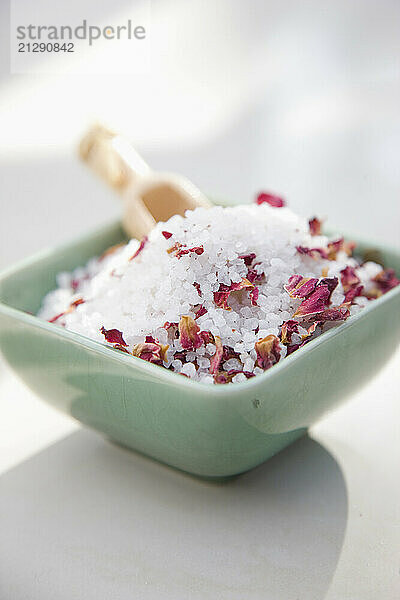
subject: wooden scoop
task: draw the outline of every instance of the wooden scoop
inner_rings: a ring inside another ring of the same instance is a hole
[[[152,170],[125,138],[112,132],[99,124],[90,129],[80,142],[79,153],[82,159],[104,180],[122,195],[124,205],[123,220],[123,226],[129,236],[140,239],[147,235],[158,221],[165,221],[175,214],[183,215],[186,210],[192,210],[198,206],[209,207],[211,204],[203,194],[188,180],[180,175],[165,173],[158,173]]]

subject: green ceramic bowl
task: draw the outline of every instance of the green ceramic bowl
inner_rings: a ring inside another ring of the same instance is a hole
[[[399,338],[400,287],[372,302],[356,316],[308,344],[263,374],[243,383],[223,386],[206,386],[43,321],[34,316],[44,295],[55,287],[57,273],[61,270],[71,270],[125,237],[118,222],[61,248],[43,252],[0,274],[0,344],[6,360],[27,385],[43,399],[86,425],[127,446],[175,467],[201,476],[226,477],[245,471],[261,463],[304,434],[308,427],[372,377],[392,354]],[[374,245],[386,265],[400,271],[400,254]],[[372,244],[361,244],[361,252]]]

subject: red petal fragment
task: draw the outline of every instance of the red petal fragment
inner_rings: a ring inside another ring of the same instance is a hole
[[[349,291],[353,286],[357,286],[360,282],[360,280],[355,271],[355,267],[346,266],[340,273],[341,281],[343,288],[345,292]]]
[[[79,298],[71,303],[69,308],[72,309],[73,309],[79,305],[85,303],[85,300],[83,298]]]
[[[163,231],[161,232],[165,239],[169,239],[173,234],[167,231]]]
[[[327,285],[322,285],[316,288],[314,292],[306,299],[302,302],[296,311],[293,315],[294,316],[304,317],[310,315],[322,312],[328,305],[331,294],[330,290]]]
[[[168,248],[166,252],[169,254],[175,253],[175,252],[179,251],[179,250],[182,246],[183,245],[178,242],[177,241],[174,245],[169,248]]]
[[[164,329],[168,330],[172,327],[178,327],[178,323],[172,322],[165,322],[165,324],[163,326]]]
[[[344,242],[344,238],[339,238],[339,239],[332,242],[329,242],[327,247],[328,251],[328,259],[331,260],[336,260],[337,254],[337,253],[343,249]]]
[[[148,237],[146,235],[141,241],[139,246],[135,253],[130,257],[130,261],[137,257],[143,250],[148,241]]]
[[[266,203],[270,205],[272,207],[283,207],[285,206],[285,202],[283,198],[278,196],[277,195],[265,192],[260,192],[262,193],[259,193],[256,199],[256,204],[259,205]]]
[[[227,372],[221,371],[214,374],[214,383],[217,384],[224,384],[231,383],[232,379]]]
[[[228,304],[227,304],[230,293],[230,291],[226,292],[214,292],[213,296],[215,304],[219,307],[229,311],[231,309]]]
[[[355,298],[362,295],[362,294],[364,287],[363,285],[359,285],[351,288],[345,293],[345,302],[348,303],[352,303]]]
[[[114,344],[114,348],[119,350],[125,353],[126,353],[130,354],[128,350],[126,348],[119,344]]]
[[[286,345],[291,343],[291,340],[293,333],[298,333],[298,327],[299,325],[297,321],[293,320],[288,320],[282,324],[281,330],[281,334],[280,335],[282,343]]]
[[[256,257],[256,254],[254,253],[249,253],[251,254],[241,255],[239,257],[237,257],[243,260],[246,266],[250,266],[253,261]]]
[[[330,292],[328,302],[329,304],[331,297],[332,293],[336,288],[338,284],[338,279],[337,277],[334,277],[330,278],[322,278],[319,282],[317,287],[326,286]]]
[[[383,294],[387,292],[400,284],[400,282],[395,275],[394,269],[384,269],[378,273],[372,280],[377,283],[378,288]]]
[[[214,343],[216,347],[216,351],[213,357],[211,358],[210,363],[210,368],[209,370],[210,374],[215,375],[217,372],[222,359],[223,353],[223,346],[221,340],[219,336],[214,336]]]
[[[232,310],[228,304],[229,297],[232,292],[237,291],[244,289],[253,289],[254,285],[246,278],[244,278],[239,282],[233,283],[229,286],[222,284],[221,283],[219,291],[214,292],[214,301],[217,306],[226,310]]]
[[[315,289],[318,283],[318,278],[305,278],[298,274],[290,276],[288,283],[284,287],[284,288],[292,298],[305,298],[309,296]]]
[[[321,259],[327,259],[329,258],[327,250],[326,250],[322,248],[310,248],[302,246],[297,246],[296,248],[299,253],[303,255],[307,255],[315,260]]]
[[[195,319],[197,319],[207,313],[207,310],[202,304],[199,309],[195,312]]]
[[[148,343],[158,343],[158,342],[153,336],[149,335],[145,337],[145,342]]]
[[[165,355],[169,345],[162,345],[158,343],[144,343],[140,343],[135,345],[132,350],[132,355],[152,363],[162,366],[165,359]]]
[[[67,314],[70,313],[75,310],[75,308],[81,304],[85,303],[85,300],[82,298],[78,298],[78,299],[72,302],[69,306],[67,310],[53,317],[52,319],[48,320],[48,322],[52,323],[56,321],[62,316]]]
[[[183,348],[187,350],[198,349],[203,343],[203,339],[199,334],[200,328],[192,317],[188,316],[182,316],[179,323],[179,339],[181,343]]]
[[[107,342],[115,344],[118,344],[122,346],[127,346],[126,342],[124,341],[122,332],[116,329],[114,329],[106,330],[103,325],[100,330],[101,332],[104,336]]]
[[[322,222],[316,217],[314,217],[309,220],[309,226],[310,234],[313,236],[320,235],[322,227]]]
[[[318,314],[317,318],[320,323],[328,321],[346,320],[350,314],[349,307],[348,309],[348,304],[344,304],[334,307],[328,308]]]
[[[59,319],[61,317],[66,314],[65,312],[61,312],[50,319],[48,321],[49,323],[53,323]]]
[[[238,374],[243,373],[246,377],[248,379],[253,377],[256,375],[253,373],[248,371],[238,370],[232,370],[228,371],[228,376],[232,377]]]
[[[251,303],[253,306],[257,306],[257,302],[259,295],[259,291],[258,287],[254,287],[250,292],[249,295],[251,302]]]
[[[199,334],[204,344],[214,343],[214,338],[213,334],[209,331],[201,331]]]
[[[193,285],[196,289],[200,297],[201,296],[202,296],[201,290],[200,288],[200,284],[196,282],[194,282]]]
[[[190,253],[194,253],[198,255],[200,255],[204,253],[204,248],[203,246],[199,246],[190,248],[187,248],[183,245],[178,242],[171,247],[167,250],[167,253],[171,254],[172,252],[178,259],[181,258],[181,257]]]
[[[254,377],[254,373],[249,372],[240,370],[231,370],[228,372],[224,371],[220,371],[215,374],[214,377],[214,382],[217,384],[224,384],[231,383],[234,376],[238,374],[243,373],[246,377],[248,379],[252,377]]]
[[[239,359],[240,354],[236,352],[235,352],[233,348],[229,346],[223,346],[223,354],[222,359],[224,362],[232,358],[236,358]]]
[[[258,340],[255,344],[255,348],[257,355],[257,365],[264,370],[268,369],[280,360],[280,352],[279,339],[275,336],[271,334],[262,339]]]

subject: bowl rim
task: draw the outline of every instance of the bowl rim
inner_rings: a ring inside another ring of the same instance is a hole
[[[179,374],[117,350],[100,342],[91,339],[44,320],[37,316],[12,307],[7,304],[0,299],[0,313],[31,326],[36,327],[57,335],[76,344],[82,345],[107,358],[137,369],[153,377],[171,384],[175,383],[194,391],[203,392],[207,390],[212,392],[221,397],[230,396],[235,392],[248,391],[254,390],[271,378],[279,375],[282,370],[289,368],[293,361],[317,349],[320,344],[342,334],[347,329],[352,327],[359,321],[368,317],[369,313],[400,294],[400,285],[380,297],[372,301],[356,314],[351,316],[337,327],[333,327],[280,361],[271,368],[259,375],[233,385],[218,385],[206,384],[190,379]],[[93,236],[100,236],[114,228],[122,226],[120,220],[114,220],[110,224],[99,227],[66,243],[43,249],[0,271],[0,281],[10,278],[21,270],[45,258],[61,252],[81,243]],[[399,255],[397,249],[378,242],[362,240],[363,244],[373,245],[379,250],[385,251]],[[350,239],[358,236],[345,235]]]

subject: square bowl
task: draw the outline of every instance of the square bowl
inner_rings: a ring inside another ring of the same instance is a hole
[[[0,274],[0,346],[8,364],[32,390],[48,403],[120,443],[179,469],[205,477],[228,477],[245,471],[261,463],[304,434],[312,424],[374,375],[392,354],[399,339],[400,321],[400,286],[374,301],[356,315],[307,344],[264,373],[243,383],[211,386],[196,382],[39,319],[35,315],[45,294],[56,287],[56,273],[85,264],[89,258],[100,254],[108,247],[126,239],[119,223],[114,223],[65,246],[39,253]],[[400,271],[400,253],[376,244],[359,242],[358,250],[363,252],[372,247],[379,254],[384,265]]]

